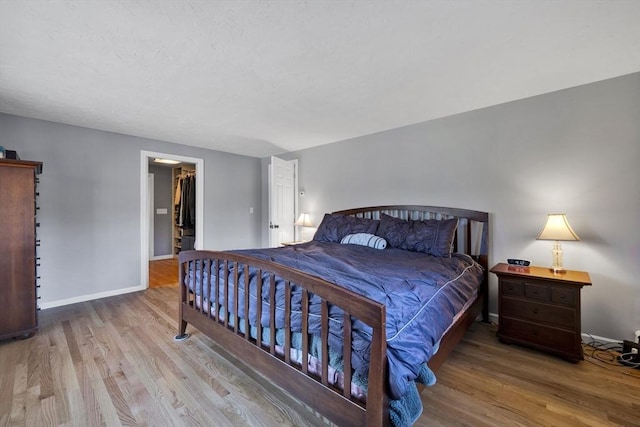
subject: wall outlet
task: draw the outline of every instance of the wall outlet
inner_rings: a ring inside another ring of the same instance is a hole
[[[633,353],[637,354],[640,353],[640,344],[630,341],[624,340],[623,343],[623,349],[622,353]]]

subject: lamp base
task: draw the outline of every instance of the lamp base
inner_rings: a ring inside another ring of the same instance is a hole
[[[555,241],[553,246],[552,253],[552,264],[551,269],[554,274],[562,274],[565,270],[563,266],[563,251],[561,245],[558,241]]]

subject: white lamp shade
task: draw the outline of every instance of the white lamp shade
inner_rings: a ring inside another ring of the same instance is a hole
[[[565,214],[548,214],[547,221],[543,229],[538,236],[536,240],[572,241],[576,241],[580,240],[569,224]]]
[[[310,218],[310,215],[305,213],[301,213],[297,220],[294,224],[295,226],[308,227],[313,227],[313,224]]]

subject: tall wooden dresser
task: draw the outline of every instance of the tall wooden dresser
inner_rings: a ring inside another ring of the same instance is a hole
[[[38,225],[36,216],[37,208],[36,175],[42,172],[42,162],[0,159],[0,300],[3,304],[0,308],[0,340],[15,337],[30,337],[37,331],[37,305],[36,278],[37,260],[36,249],[37,244],[36,232]]]

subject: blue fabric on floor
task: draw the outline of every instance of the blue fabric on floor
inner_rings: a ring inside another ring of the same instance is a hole
[[[411,382],[409,387],[407,393],[398,400],[390,400],[390,413],[391,425],[395,427],[409,427],[413,425],[421,415],[423,411],[422,402],[417,388],[416,381],[429,386],[436,384],[436,376],[425,363],[421,369],[419,374],[415,382]]]
[[[426,365],[423,365],[421,370],[416,380],[416,381],[428,386],[433,386],[436,382],[436,377],[432,370],[425,364]]]

